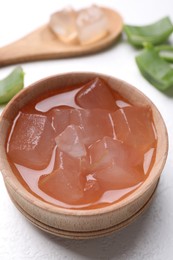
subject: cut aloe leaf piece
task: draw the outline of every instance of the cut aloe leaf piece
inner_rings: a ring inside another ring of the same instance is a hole
[[[169,17],[164,17],[158,21],[149,25],[143,26],[138,26],[126,25],[124,26],[124,30],[127,36],[129,42],[133,45],[137,47],[142,47],[145,42],[151,43],[151,44],[155,45],[160,44],[166,41],[170,35],[173,31],[173,25]]]
[[[156,47],[155,46],[156,51],[158,51],[160,57],[171,63],[173,63],[173,46],[171,45],[161,45]]]
[[[154,86],[160,90],[164,91],[172,86],[173,86],[173,69],[170,64],[162,59],[154,48],[150,47],[145,49],[137,56],[136,57],[136,62],[140,71],[145,78],[147,80]]]
[[[0,104],[3,104],[9,102],[12,98],[14,96],[24,87],[24,73],[22,68],[20,67],[16,67],[7,77],[0,81]]]

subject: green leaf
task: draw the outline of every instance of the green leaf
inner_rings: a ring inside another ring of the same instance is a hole
[[[127,36],[129,42],[133,45],[137,47],[142,47],[144,43],[150,43],[154,45],[156,45],[162,43],[167,40],[170,35],[173,31],[173,25],[169,17],[165,17],[152,24],[144,26],[138,26],[126,25],[124,26],[124,30]]]
[[[173,46],[171,45],[160,45],[154,48],[156,49],[154,50],[158,51],[160,57],[171,63],[173,63]]]
[[[16,67],[6,78],[0,81],[0,104],[2,104],[6,103],[12,99],[12,97],[16,95],[24,86],[24,73],[22,68],[20,67]]]
[[[160,90],[164,91],[172,86],[173,86],[173,69],[169,63],[163,60],[155,49],[150,47],[145,49],[137,56],[136,57],[136,62],[140,71],[145,78],[147,80],[154,86]]]

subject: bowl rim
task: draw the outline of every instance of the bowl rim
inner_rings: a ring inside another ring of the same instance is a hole
[[[159,111],[153,102],[141,91],[132,85],[125,81],[110,75],[94,72],[68,72],[64,73],[57,74],[40,79],[21,90],[18,94],[14,96],[8,104],[7,104],[0,117],[0,126],[7,112],[11,107],[15,101],[25,94],[25,92],[32,91],[39,84],[44,84],[44,82],[57,78],[68,77],[71,75],[76,75],[80,76],[85,75],[91,75],[94,77],[100,77],[108,79],[112,79],[124,85],[134,91],[139,95],[143,97],[151,106],[152,110],[154,109],[157,113],[159,115],[164,133],[165,142],[165,146],[161,148],[164,155],[162,158],[162,163],[161,163],[157,173],[153,174],[151,179],[151,175],[152,169],[146,180],[134,191],[124,199],[121,200],[110,205],[99,208],[91,209],[71,209],[65,208],[51,204],[38,198],[25,189],[24,187],[18,180],[14,174],[7,159],[6,161],[10,168],[11,176],[9,176],[8,171],[3,167],[3,163],[1,159],[0,168],[5,182],[7,182],[11,187],[14,190],[25,200],[34,205],[42,209],[45,209],[50,212],[55,213],[62,215],[82,216],[86,216],[91,217],[95,215],[101,215],[118,210],[125,207],[130,204],[134,203],[138,199],[151,187],[153,183],[157,181],[165,165],[168,153],[168,135],[165,123]],[[2,149],[0,145],[0,154]]]

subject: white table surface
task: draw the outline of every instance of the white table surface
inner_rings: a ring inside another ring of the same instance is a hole
[[[32,225],[19,213],[10,200],[5,188],[2,176],[0,176],[0,260],[27,260],[31,259],[35,260],[76,259],[135,259],[160,260],[164,259],[173,260],[173,173],[172,169],[173,163],[173,148],[172,144],[173,136],[173,88],[172,91],[172,96],[167,96],[153,87],[141,76],[135,63],[134,58],[138,51],[127,44],[125,40],[121,41],[109,49],[101,53],[85,57],[21,64],[26,74],[25,79],[25,87],[41,78],[58,73],[76,71],[92,71],[99,72],[115,76],[129,82],[138,88],[148,96],[156,105],[160,111],[166,123],[168,130],[170,143],[169,156],[155,197],[149,209],[136,221],[128,227],[108,237],[85,241],[76,241],[54,237],[39,230]],[[87,0],[79,1],[57,0],[31,1],[15,0],[0,0],[0,47],[15,40],[43,24],[47,22],[50,14],[58,9],[70,4],[76,7],[81,7],[89,5],[94,1]],[[149,23],[168,15],[173,19],[173,0],[147,0],[143,1],[135,0],[117,0],[113,1],[99,0],[94,2],[96,3],[113,8],[120,12],[123,17],[125,22],[139,25]],[[4,77],[16,66],[10,66],[0,69],[0,78]],[[170,41],[173,42],[173,36]]]

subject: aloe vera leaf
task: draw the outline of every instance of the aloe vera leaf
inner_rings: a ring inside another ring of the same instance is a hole
[[[133,45],[137,47],[142,47],[145,42],[148,42],[154,45],[156,45],[165,42],[173,31],[173,25],[169,17],[164,17],[158,21],[149,25],[143,26],[138,26],[126,25],[124,26],[124,30],[127,36],[129,42]]]
[[[162,59],[154,48],[146,48],[137,56],[136,57],[136,62],[141,73],[145,78],[147,80],[154,86],[160,90],[164,91],[165,90],[172,86],[173,86],[173,69],[170,64]]]
[[[19,92],[24,86],[24,73],[22,68],[20,67],[16,67],[7,77],[0,81],[0,104],[2,104],[6,103],[11,100],[11,98]]]
[[[171,45],[160,45],[154,48],[156,49],[154,50],[158,51],[160,57],[171,63],[173,63],[173,46]]]

